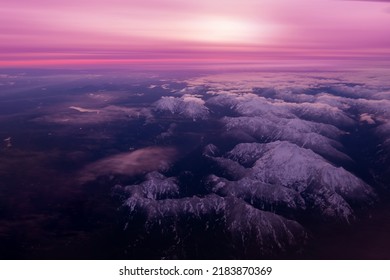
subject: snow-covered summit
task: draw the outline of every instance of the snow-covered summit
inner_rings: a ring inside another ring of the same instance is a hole
[[[155,103],[155,111],[162,112],[167,112],[176,115],[180,115],[186,118],[190,118],[194,120],[199,119],[207,119],[209,112],[208,108],[204,105],[204,101],[200,98],[195,96],[189,95],[184,95],[181,97],[164,96]]]

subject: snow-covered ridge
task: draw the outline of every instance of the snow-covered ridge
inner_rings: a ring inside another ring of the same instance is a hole
[[[268,144],[250,143],[240,144],[226,154],[225,159],[209,157],[233,174],[237,169],[237,163],[243,168],[247,167],[231,183],[215,177],[211,180],[214,184],[213,191],[231,193],[243,193],[243,188],[239,191],[233,190],[242,186],[250,192],[239,196],[256,197],[256,192],[264,196],[266,192],[270,192],[269,186],[261,183],[273,185],[276,193],[277,201],[283,198],[285,204],[295,211],[298,205],[303,202],[307,211],[317,215],[323,220],[349,222],[355,217],[353,207],[366,207],[375,201],[375,194],[372,188],[361,180],[341,167],[336,167],[320,156],[309,149],[305,149],[291,143],[283,141],[278,141]],[[230,165],[225,161],[230,159]],[[290,191],[284,191],[287,187]]]
[[[199,231],[206,235],[214,236],[219,234],[227,240],[226,246],[232,247],[235,255],[251,256],[249,252],[244,252],[256,244],[256,257],[265,256],[269,257],[299,250],[307,239],[307,234],[304,228],[298,223],[269,211],[264,211],[245,202],[240,196],[210,194],[200,197],[180,197],[180,189],[177,178],[172,177],[168,178],[157,172],[151,172],[146,175],[144,180],[141,184],[124,186],[117,185],[114,189],[115,193],[124,198],[123,208],[127,215],[126,229],[132,230],[133,223],[142,223],[142,238],[138,241],[157,238],[154,234],[162,234],[163,238],[171,240],[164,245],[168,251],[173,251],[177,254],[183,253],[188,242],[201,242],[195,236]]]
[[[255,179],[245,177],[236,181],[230,181],[224,178],[213,175],[208,176],[208,182],[211,187],[211,191],[223,197],[232,196],[242,199],[254,207],[261,210],[279,214],[286,217],[292,218],[296,218],[303,213],[306,208],[305,202],[301,195],[295,190],[275,184],[269,184],[259,180],[253,180]]]
[[[153,198],[141,197],[133,193],[125,202],[123,206],[128,214],[128,228],[135,222],[142,218],[143,227],[142,240],[154,239],[156,232],[162,233],[166,241],[164,251],[175,252],[175,254],[185,254],[184,248],[191,242],[201,242],[202,239],[197,239],[195,235],[201,232],[203,236],[211,236],[219,235],[228,242],[224,246],[229,245],[234,255],[241,254],[245,256],[251,256],[246,252],[256,244],[256,257],[265,256],[269,257],[300,250],[307,239],[307,234],[303,227],[296,222],[275,214],[259,210],[246,203],[242,200],[231,196],[223,197],[213,194],[202,197],[188,197],[176,199],[165,199],[157,200]],[[127,191],[135,186],[126,186]],[[196,246],[204,246],[200,243]],[[196,228],[191,227],[196,224]]]
[[[154,171],[147,174],[145,178],[145,181],[138,185],[133,185],[124,187],[116,186],[121,189],[121,191],[126,193],[126,195],[134,198],[145,199],[152,199],[157,200],[169,198],[174,198],[179,196],[180,189],[177,183],[176,178],[168,178],[158,172]]]
[[[194,120],[199,119],[207,119],[209,112],[208,108],[204,104],[205,102],[200,98],[196,96],[188,95],[184,95],[181,97],[164,96],[154,104],[155,106],[155,111],[162,112],[167,112],[171,114],[178,115],[182,116],[186,118],[190,118]]]
[[[337,140],[344,132],[331,125],[311,122],[295,118],[293,119],[284,119],[260,117],[225,117],[221,120],[225,125],[227,132],[235,136],[239,130],[239,135],[247,135],[255,139],[260,142],[269,142],[279,140],[285,140],[300,146],[301,147],[309,148],[317,153],[332,159],[347,161],[352,161],[347,155],[340,151],[343,147]]]

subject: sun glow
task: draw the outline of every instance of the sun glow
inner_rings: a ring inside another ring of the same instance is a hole
[[[194,20],[184,26],[186,32],[183,35],[184,39],[195,41],[217,43],[235,43],[239,44],[244,43],[258,42],[261,36],[265,31],[263,27],[243,20],[218,17],[212,17],[208,18],[207,17]]]

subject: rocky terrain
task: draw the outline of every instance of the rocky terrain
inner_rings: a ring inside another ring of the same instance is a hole
[[[203,170],[199,177],[193,175],[191,185],[196,185],[202,192],[192,192],[192,196],[188,196],[187,183],[181,179],[180,174],[171,173],[170,178],[158,173],[148,173],[142,183],[116,187],[126,194],[123,205],[128,214],[127,228],[135,221],[145,224],[145,230],[129,232],[148,243],[155,238],[165,238],[157,256],[184,258],[191,256],[203,256],[206,246],[212,251],[218,246],[227,257],[279,257],[291,254],[297,256],[311,237],[310,228],[326,225],[350,225],[359,220],[359,215],[371,209],[379,199],[375,188],[386,181],[367,182],[367,178],[354,171],[364,165],[345,143],[355,137],[362,137],[366,130],[382,140],[377,152],[382,154],[381,161],[387,161],[388,157],[384,155],[389,148],[388,131],[389,85],[361,84],[353,82],[357,77],[347,76],[336,78],[325,73],[322,80],[309,76],[293,76],[294,84],[280,82],[266,75],[249,75],[241,79],[227,75],[218,75],[188,80],[188,87],[161,98],[153,105],[155,114],[188,121],[181,124],[191,127],[191,122],[210,120],[219,121],[219,131],[214,136],[204,135],[198,148],[202,166],[184,171],[193,174],[199,168]],[[196,237],[203,233],[211,243]],[[189,252],[189,248],[200,250],[198,255]],[[169,129],[168,139],[176,135]],[[379,167],[376,172],[390,172]]]

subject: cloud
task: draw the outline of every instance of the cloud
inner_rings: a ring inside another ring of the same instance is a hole
[[[113,121],[135,119],[140,118],[144,118],[150,121],[153,117],[149,109],[147,108],[135,108],[112,105],[110,105],[102,108],[86,108],[78,106],[72,106],[57,113],[49,114],[33,119],[33,121],[37,122],[54,123],[66,125],[89,125],[105,123]]]
[[[35,109],[34,114],[39,113],[39,117],[34,118],[32,121],[36,122],[51,123],[55,123],[65,125],[92,125],[110,122],[117,120],[124,120],[144,118],[149,122],[153,117],[153,116],[148,107],[136,107],[124,105],[129,97],[129,93],[119,91],[103,92],[97,91],[99,92],[90,92],[85,94],[65,96],[66,100],[60,100],[57,104],[48,106],[44,105],[40,106]]]
[[[160,171],[168,169],[173,162],[177,155],[176,149],[169,147],[146,147],[148,148],[139,149],[132,152],[122,153],[99,160],[86,166],[80,173],[80,181],[85,182],[93,180],[100,176],[113,175],[121,175],[132,176],[142,174],[153,171]]]
[[[372,115],[365,113],[364,113],[360,115],[360,122],[364,122],[368,124],[374,124],[376,123],[374,117],[373,119]]]
[[[88,109],[80,107],[75,106],[71,106],[68,108],[73,109],[79,112],[86,113],[98,113],[101,111],[94,109]]]

